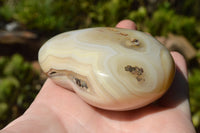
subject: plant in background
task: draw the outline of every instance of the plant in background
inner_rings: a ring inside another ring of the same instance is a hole
[[[86,27],[91,26],[89,27],[96,26],[112,26],[129,14],[129,12],[134,4],[134,0],[123,1],[117,0],[112,0],[108,1],[104,0],[102,1],[88,0],[90,1],[82,0],[78,0],[80,1],[74,0],[45,0],[41,1],[35,0],[19,0],[21,1],[15,0],[3,0],[3,5],[0,9],[0,15],[8,21],[15,20],[24,25],[29,29],[32,29],[40,31],[61,32],[74,29]],[[129,8],[129,10],[125,9]],[[120,11],[123,10],[123,12]]]
[[[139,26],[139,30],[144,30],[149,32],[153,35],[167,35],[170,31],[176,34],[180,34],[185,36],[194,43],[199,40],[198,35],[200,34],[197,30],[197,21],[195,17],[184,16],[176,14],[176,10],[171,8],[171,4],[165,0],[160,4],[156,6],[155,11],[151,14],[149,14],[144,0],[127,0],[129,1],[112,0],[108,1],[104,0],[100,1],[92,0],[87,1],[85,0],[46,0],[41,1],[35,0],[3,0],[2,5],[0,8],[0,16],[9,21],[15,20],[24,25],[29,29],[33,29],[42,32],[48,32],[56,33],[79,28],[98,26],[113,26],[119,21],[123,19],[128,18],[134,20]]]
[[[136,23],[137,21],[137,25],[138,29],[143,30],[145,30],[145,21],[147,21],[148,17],[149,19],[146,8],[142,6],[140,7],[135,11],[136,10],[134,10],[130,12],[128,18],[135,21]]]
[[[11,58],[7,57],[0,57],[0,128],[4,127],[7,124],[14,119],[22,114],[29,106],[35,97],[38,92],[40,88],[40,86],[39,73],[33,69],[31,64],[25,61],[24,61],[23,57],[18,54],[14,54]]]
[[[175,11],[170,8],[170,4],[165,3],[159,7],[152,15],[152,17],[146,24],[149,28],[149,32],[154,35],[166,35],[170,32],[174,33],[175,34],[183,35],[189,39],[192,43],[196,42],[198,37],[195,35],[198,35],[198,33],[196,29],[196,24],[197,22],[195,18],[193,17],[184,16],[176,14]]]
[[[197,68],[192,71],[191,72],[189,76],[189,80],[190,96],[191,109],[192,113],[192,119],[195,126],[196,127],[200,125],[200,103],[199,105],[200,98],[199,93],[200,95],[200,72],[199,68]]]

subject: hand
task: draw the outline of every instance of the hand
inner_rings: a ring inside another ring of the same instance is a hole
[[[184,58],[180,54],[176,52],[171,52],[172,55],[176,64],[177,69],[174,81],[171,87],[165,95],[155,103],[139,109],[135,110],[120,112],[108,111],[95,108],[89,105],[83,101],[74,93],[58,86],[48,79],[44,85],[36,98],[27,111],[20,117],[11,123],[5,128],[2,131],[2,133],[10,133],[8,132],[17,133],[68,133],[66,132],[73,133],[109,133],[111,132],[116,133],[120,132],[141,133],[158,133],[194,133],[195,131],[191,121],[190,109],[188,99],[188,94],[187,71],[186,64]],[[129,20],[125,20],[118,23],[116,27],[131,29],[136,29],[135,23]]]

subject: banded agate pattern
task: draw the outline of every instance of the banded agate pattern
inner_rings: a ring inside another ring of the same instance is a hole
[[[39,62],[44,72],[57,84],[65,88],[72,90],[84,100],[91,105],[104,109],[111,110],[129,110],[138,108],[146,105],[154,101],[159,98],[165,93],[172,83],[175,71],[175,66],[172,58],[168,50],[159,42],[151,36],[139,31],[116,28],[100,27],[98,28],[91,28],[67,32],[57,35],[45,43],[41,48],[39,52]]]

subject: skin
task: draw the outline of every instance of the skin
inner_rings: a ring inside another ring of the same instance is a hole
[[[134,110],[121,112],[109,111],[98,109],[93,107],[89,105],[83,101],[74,93],[66,89],[60,87],[55,84],[48,78],[34,101],[25,113],[20,117],[11,123],[2,130],[0,132],[3,133],[62,133],[95,133],[104,133],[108,132],[121,133],[147,133],[145,132],[152,133],[158,132],[161,133],[195,133],[195,131],[192,123],[188,98],[187,67],[183,56],[176,52],[171,52],[175,62],[176,66],[176,73],[174,81],[172,85],[168,91],[164,96],[154,103],[142,108]],[[116,25],[116,27],[131,29],[136,29],[136,24],[129,20],[123,20]]]

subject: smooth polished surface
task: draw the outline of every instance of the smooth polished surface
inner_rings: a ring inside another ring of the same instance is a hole
[[[146,105],[156,100],[164,94],[172,83],[175,71],[175,66],[169,51],[161,44],[151,36],[139,31],[115,28],[105,28],[91,28],[63,33],[54,37],[45,43],[39,51],[39,62],[44,72],[57,84],[65,88],[73,90],[84,100],[91,105],[101,108],[111,110],[126,110],[135,109]]]

